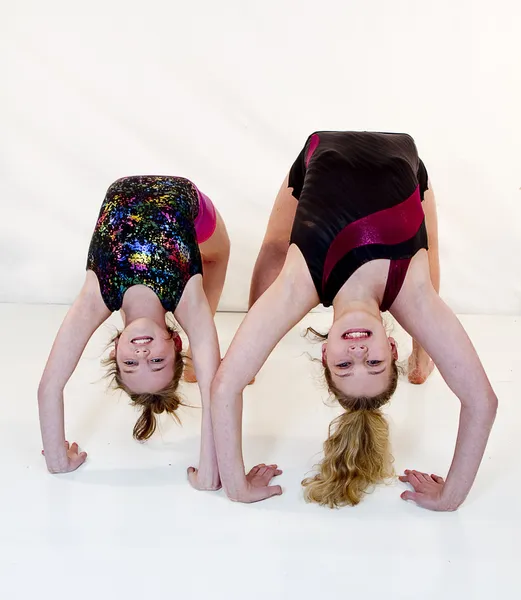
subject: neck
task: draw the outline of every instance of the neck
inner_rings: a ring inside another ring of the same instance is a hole
[[[166,313],[155,293],[145,286],[135,285],[126,292],[121,310],[123,321],[125,327],[137,319],[142,318],[147,318],[153,321],[161,327],[166,329],[165,314]]]
[[[334,320],[341,318],[348,313],[357,312],[363,312],[368,313],[381,321],[380,303],[374,290],[368,288],[366,284],[362,285],[353,280],[349,286],[345,285],[336,296],[333,302],[334,316]]]

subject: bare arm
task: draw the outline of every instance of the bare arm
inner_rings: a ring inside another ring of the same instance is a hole
[[[49,471],[53,473],[60,473],[72,470],[81,464],[71,464],[65,445],[63,391],[67,382],[75,369],[86,345],[93,333],[111,314],[102,301],[95,276],[88,272],[85,283],[78,297],[68,312],[64,321],[60,328],[54,343],[38,388],[38,399],[41,430],[45,457]]]
[[[200,277],[196,276],[191,279],[186,287],[181,300],[175,312],[175,316],[187,334],[194,356],[193,360],[202,402],[202,411],[200,463],[198,472],[190,468],[189,473],[191,484],[200,489],[219,489],[220,483],[212,427],[212,421],[210,407],[210,390],[212,381],[217,371],[220,360],[219,344],[212,311],[206,296]]]
[[[427,277],[414,281],[414,273],[411,273],[411,280],[393,306],[391,312],[408,333],[418,340],[432,358],[447,384],[461,402],[460,421],[454,456],[447,479],[442,487],[440,497],[435,499],[416,494],[409,496],[420,505],[437,510],[455,510],[465,499],[474,481],[484,453],[497,408],[497,399],[477,354],[459,320],[440,298]],[[416,263],[416,271],[428,272],[425,256]]]
[[[217,456],[222,483],[228,496],[234,501],[253,502],[281,493],[279,486],[253,488],[246,480],[242,451],[242,420],[243,390],[264,363],[273,349],[283,336],[307,314],[318,302],[317,295],[301,254],[295,247],[291,247],[284,268],[276,280],[251,308],[240,327],[222,363],[212,386],[212,415]]]

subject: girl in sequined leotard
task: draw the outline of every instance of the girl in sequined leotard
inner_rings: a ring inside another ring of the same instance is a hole
[[[409,483],[415,491],[405,491],[402,496],[432,510],[454,510],[464,501],[477,472],[494,418],[497,400],[477,355],[457,318],[440,299],[436,210],[426,171],[410,135],[363,132],[327,132],[312,133],[293,165],[276,199],[252,279],[249,311],[220,366],[212,388],[213,426],[221,478],[228,496],[237,501],[258,501],[282,492],[280,486],[252,487],[244,475],[241,441],[242,390],[259,369],[280,339],[316,305],[333,306],[333,325],[324,340],[322,358],[327,386],[345,410],[333,423],[324,446],[324,457],[315,476],[303,480],[307,500],[330,506],[357,505],[369,488],[392,475],[388,425],[380,409],[391,397],[397,385],[397,346],[384,329],[381,313],[387,309],[414,339],[409,372],[410,382],[421,383],[430,375],[434,363],[462,404],[459,434],[454,459],[447,479],[415,471],[405,471],[400,480]]]
[[[46,460],[50,472],[66,472],[76,469],[85,459],[86,453],[79,453],[76,443],[66,448],[63,421],[63,389],[74,370],[88,341],[96,329],[115,311],[121,310],[124,328],[114,341],[114,346],[107,361],[116,386],[127,392],[133,402],[143,408],[133,435],[140,440],[147,439],[155,430],[155,415],[164,411],[174,414],[180,403],[177,388],[183,369],[182,345],[178,332],[166,325],[165,315],[171,311],[188,336],[203,405],[200,468],[188,470],[191,484],[201,489],[216,489],[220,485],[214,450],[209,403],[210,386],[220,360],[219,346],[213,319],[224,283],[229,253],[229,242],[224,223],[210,201],[192,182],[180,177],[138,176],[120,179],[110,186],[100,211],[89,248],[85,283],[59,331],[43,374],[39,389],[40,419]],[[188,379],[195,379],[191,371]]]

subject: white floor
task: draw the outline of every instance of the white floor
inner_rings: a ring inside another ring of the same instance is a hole
[[[42,459],[35,390],[54,336],[67,307],[0,305],[2,394],[0,421],[0,597],[7,600],[30,599],[221,599],[365,598],[480,599],[521,597],[521,437],[521,394],[516,374],[520,369],[521,317],[462,317],[480,354],[500,400],[500,410],[477,481],[465,505],[455,513],[439,514],[425,511],[401,500],[402,483],[380,487],[357,507],[331,510],[304,503],[299,482],[318,458],[329,422],[339,410],[326,404],[319,368],[306,357],[306,351],[318,355],[319,348],[301,338],[302,324],[289,334],[275,351],[245,396],[245,463],[276,462],[285,470],[279,479],[285,494],[260,504],[244,505],[229,503],[222,493],[198,493],[187,486],[185,469],[197,461],[199,409],[182,409],[183,428],[166,417],[151,442],[140,446],[130,435],[137,414],[124,397],[105,390],[98,360],[110,330],[102,327],[90,344],[66,392],[66,436],[89,452],[88,462],[73,474],[50,476]],[[396,469],[415,468],[445,475],[452,453],[458,417],[458,402],[436,372],[426,385],[416,388],[403,380],[389,409]],[[223,348],[227,346],[243,315],[219,314],[217,320]],[[310,315],[303,323],[328,328],[329,314]],[[403,359],[408,355],[410,340],[395,328]],[[198,404],[196,386],[184,384],[186,400]]]

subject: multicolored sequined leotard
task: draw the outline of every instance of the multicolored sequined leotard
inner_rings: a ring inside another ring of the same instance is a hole
[[[421,202],[428,187],[428,177],[424,164],[419,158],[413,138],[406,134],[359,132],[317,132],[310,136],[289,172],[289,187],[293,188],[293,195],[299,202],[294,221],[290,241],[298,246],[304,256],[321,302],[326,306],[330,306],[339,290],[354,272],[366,262],[377,259],[391,259],[386,288],[380,309],[384,311],[389,309],[396,298],[404,281],[411,258],[422,248],[429,248]]]
[[[97,275],[102,297],[110,311],[120,310],[125,291],[133,285],[144,285],[154,290],[166,311],[174,311],[190,278],[197,274],[202,274],[202,263],[198,243],[211,236],[215,227],[215,210],[209,199],[201,193],[193,183],[181,177],[159,176],[136,176],[123,178],[110,185],[100,211],[88,252],[87,267]],[[200,229],[204,230],[204,239],[197,235]]]

